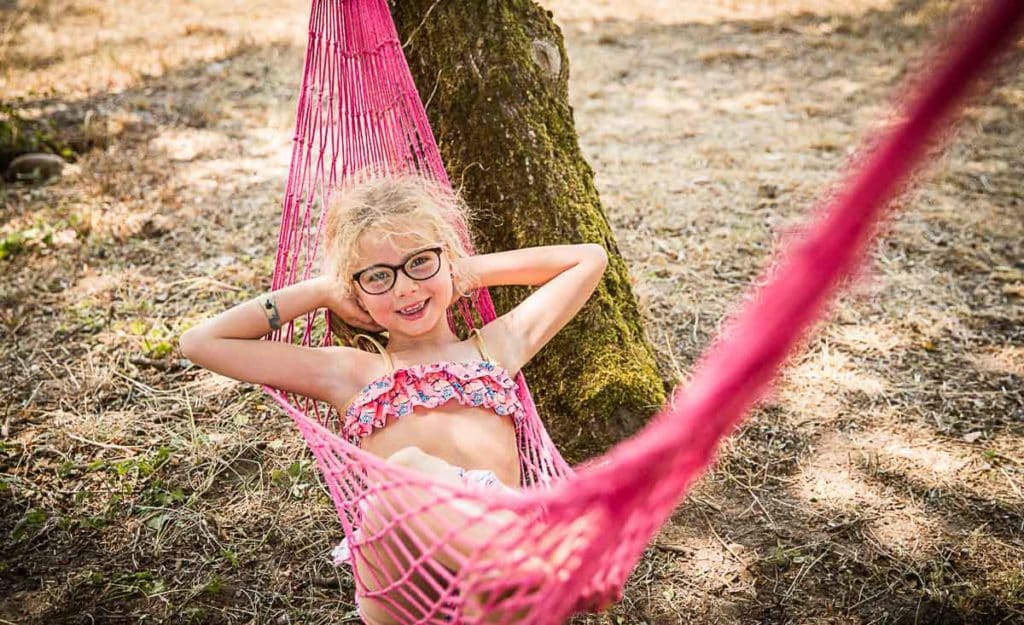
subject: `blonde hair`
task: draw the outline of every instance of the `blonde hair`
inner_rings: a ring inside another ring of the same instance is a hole
[[[355,270],[359,241],[364,234],[370,233],[383,239],[405,237],[422,238],[425,243],[442,243],[461,295],[467,295],[462,290],[473,277],[452,261],[470,256],[469,209],[458,194],[437,182],[417,174],[380,175],[370,174],[355,177],[354,181],[336,189],[327,209],[324,236],[325,273],[334,278],[346,296],[353,293],[351,275]]]

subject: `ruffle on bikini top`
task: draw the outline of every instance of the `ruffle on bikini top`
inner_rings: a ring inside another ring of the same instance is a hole
[[[491,409],[500,416],[512,415],[516,426],[520,423],[524,409],[516,393],[516,384],[505,369],[488,361],[482,360],[465,363],[437,362],[400,368],[368,384],[358,393],[344,413],[343,434],[350,443],[358,446],[362,438],[387,424],[389,418],[400,418],[412,412],[417,405],[432,409],[454,398],[462,405]]]

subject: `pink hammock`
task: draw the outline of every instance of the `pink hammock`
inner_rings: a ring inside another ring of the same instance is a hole
[[[338,414],[328,407],[269,388],[265,389],[290,413],[316,458],[353,553],[357,594],[374,600],[401,623],[561,623],[574,611],[597,610],[620,598],[625,581],[650,539],[712,459],[718,444],[754,403],[804,330],[814,322],[840,279],[852,272],[884,207],[921,160],[975,77],[1002,47],[1010,43],[1024,16],[1024,1],[993,0],[980,10],[971,28],[909,100],[897,123],[850,175],[807,234],[786,252],[769,282],[758,291],[701,362],[687,388],[682,388],[643,431],[574,472],[558,453],[545,431],[521,373],[516,377],[517,393],[527,412],[517,431],[524,490],[513,494],[446,486],[370,455],[337,436]],[[413,170],[448,183],[424,110],[413,83],[385,0],[313,0],[304,75],[298,102],[294,147],[284,201],[273,289],[314,275],[322,226],[318,213],[338,184],[370,166],[388,172]],[[308,314],[271,338],[325,346],[332,341],[327,313]],[[473,308],[486,323],[496,317],[490,296],[483,290],[458,312],[473,327]]]

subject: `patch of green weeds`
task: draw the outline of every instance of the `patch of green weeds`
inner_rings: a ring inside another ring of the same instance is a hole
[[[87,466],[87,470],[105,470],[117,492],[107,498],[105,510],[102,515],[85,520],[91,527],[101,527],[112,522],[120,515],[145,514],[144,524],[159,534],[173,519],[173,514],[164,509],[186,502],[187,497],[182,488],[169,486],[153,476],[171,459],[173,448],[162,446],[143,455],[113,462],[94,461]]]
[[[43,510],[35,509],[31,509],[17,522],[11,532],[11,538],[17,541],[34,536],[44,527],[49,515]]]
[[[775,547],[765,560],[766,563],[781,570],[787,570],[793,565],[802,563],[809,557],[797,548],[788,548],[784,547],[780,544]]]
[[[75,216],[77,227],[68,219],[61,219],[51,222],[38,219],[32,226],[18,230],[13,230],[0,236],[0,260],[5,260],[35,249],[48,249],[55,248],[59,245],[67,245],[81,239],[85,236],[81,227],[81,217]]]
[[[26,237],[25,231],[16,231],[6,234],[0,241],[0,260],[6,259],[18,254],[24,250]]]
[[[144,486],[150,476],[157,472],[167,461],[171,456],[172,448],[162,446],[155,451],[150,451],[143,455],[110,463],[104,467],[113,477],[117,478],[118,494],[112,495],[108,502],[108,508],[106,508],[105,516],[110,521],[119,510],[122,500],[135,494],[136,489]],[[131,514],[131,505],[127,511]],[[168,497],[174,497],[170,493]]]
[[[155,359],[162,359],[173,351],[177,338],[173,332],[166,326],[162,324],[152,324],[148,321],[140,319],[132,319],[127,326],[127,331],[131,336],[141,337],[142,349],[147,357]]]
[[[105,598],[109,600],[117,600],[139,595],[147,597],[163,592],[166,588],[164,581],[150,571],[137,571],[135,572],[120,572],[104,578],[108,592]]]
[[[286,470],[282,470],[276,469],[271,471],[271,482],[276,485],[288,489],[290,495],[299,500],[313,485],[310,470],[311,462],[301,460],[292,463]]]
[[[79,463],[70,460],[62,462],[58,467],[57,472],[59,477],[63,478],[76,477],[81,471]]]
[[[184,491],[179,487],[171,489],[158,480],[153,483],[142,493],[141,500],[142,505],[157,507],[169,507],[184,502],[186,498]]]
[[[160,341],[154,344],[146,343],[144,346],[148,357],[156,359],[161,359],[168,355],[173,349],[173,345],[168,341]]]
[[[109,496],[106,501],[106,505],[102,517],[108,522],[114,519],[117,514],[121,511],[123,500],[122,495],[115,493]]]
[[[217,575],[213,575],[204,585],[202,589],[204,593],[212,595],[220,593],[223,590],[224,586],[223,580]]]
[[[94,334],[98,332],[108,324],[110,314],[108,310],[102,309],[87,301],[78,301],[66,309],[55,331],[58,336],[62,336],[75,333],[86,334]]]
[[[91,516],[83,518],[77,520],[77,527],[80,529],[100,529],[109,525],[110,521],[102,516]]]
[[[155,473],[159,468],[165,464],[172,454],[172,449],[165,446],[160,446],[156,451],[152,451],[142,456],[128,459],[115,463],[111,465],[118,477],[136,477],[145,478]]]

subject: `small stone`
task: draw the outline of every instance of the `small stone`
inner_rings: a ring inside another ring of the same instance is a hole
[[[11,181],[20,180],[41,181],[61,176],[65,163],[60,157],[53,154],[43,153],[29,153],[17,157],[9,164],[6,174],[6,178]]]
[[[227,267],[235,263],[236,259],[234,255],[224,254],[226,255],[221,255],[211,260],[211,264],[218,268],[222,268]]]
[[[218,62],[214,62],[207,65],[204,71],[207,75],[212,76],[218,76],[224,73],[227,64],[223,61]]]
[[[978,440],[982,436],[982,432],[978,431],[974,431],[964,435],[963,440],[969,443],[973,443]]]

